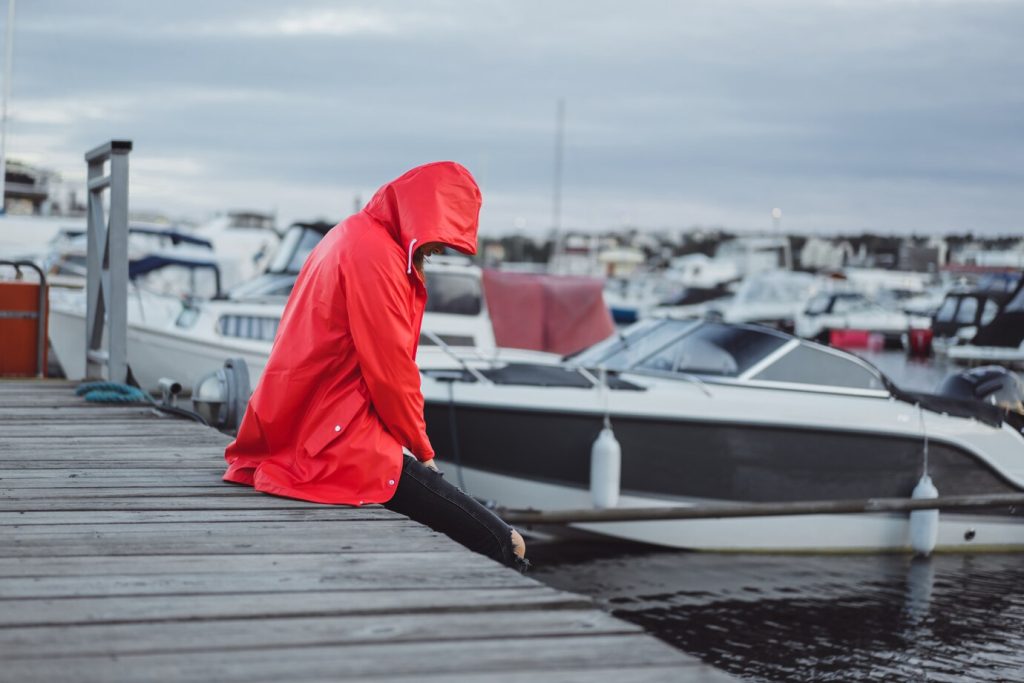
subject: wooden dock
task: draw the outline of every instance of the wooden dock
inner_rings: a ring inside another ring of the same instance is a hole
[[[93,406],[75,396],[69,383],[3,380],[0,393],[0,681],[246,681],[500,681],[531,683],[569,681],[729,681],[734,679],[595,608],[589,599],[543,586],[381,507],[350,508],[316,505],[254,493],[251,489],[220,482],[226,436],[191,421],[165,417],[144,406]]]

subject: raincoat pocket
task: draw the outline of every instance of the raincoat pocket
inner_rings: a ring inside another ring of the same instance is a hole
[[[356,419],[358,414],[366,402],[365,397],[358,391],[352,391],[332,407],[324,411],[318,422],[310,426],[309,434],[303,443],[304,448],[310,457],[317,457],[333,442],[347,431],[350,424]]]

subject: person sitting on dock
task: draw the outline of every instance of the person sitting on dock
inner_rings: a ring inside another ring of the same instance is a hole
[[[481,196],[476,182],[465,168],[455,162],[439,162],[417,167],[382,187],[363,210],[335,226],[309,254],[289,297],[267,365],[249,403],[235,441],[227,447],[224,480],[252,486],[266,493],[322,503],[356,505],[379,503],[447,535],[471,549],[523,571],[527,565],[523,538],[487,508],[444,479],[434,463],[434,452],[426,432],[424,404],[415,357],[427,296],[422,264],[425,257],[449,247],[470,255],[475,254]]]

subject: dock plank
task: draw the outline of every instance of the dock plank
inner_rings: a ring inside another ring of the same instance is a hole
[[[272,593],[235,592],[204,594],[136,595],[128,599],[112,599],[104,597],[64,598],[35,598],[0,600],[0,628],[84,624],[120,624],[140,622],[194,621],[211,619],[318,616],[402,613],[406,614],[504,610],[522,610],[526,611],[589,608],[591,604],[588,598],[538,585],[520,585],[516,587],[429,591],[420,589],[283,591]]]
[[[526,683],[587,680],[593,682],[727,681],[731,678],[597,609],[588,598],[548,588],[380,506],[332,506],[270,496],[221,481],[224,448],[230,437],[193,422],[169,418],[144,405],[86,405],[66,382],[0,381],[0,661],[0,681],[342,681],[502,681]]]
[[[26,627],[17,629],[0,629],[0,650],[7,660],[44,657],[88,655],[117,656],[146,653],[193,653],[298,646],[334,646],[392,642],[414,642],[438,622],[434,614],[389,613],[349,616],[206,620],[202,621],[144,622],[122,625],[93,625],[86,629],[73,626]],[[434,639],[461,640],[526,637],[557,637],[569,635],[636,633],[643,630],[593,609],[527,612],[499,610],[487,612],[454,612],[446,615],[444,633]]]
[[[365,679],[373,676],[403,674],[413,676],[436,674],[464,673],[468,667],[483,675],[477,680],[489,680],[487,674],[512,670],[541,673],[571,667],[587,671],[599,671],[605,667],[646,667],[673,664],[683,667],[694,663],[680,661],[679,653],[667,645],[641,634],[577,636],[538,638],[505,638],[467,642],[445,640],[432,630],[429,639],[401,644],[377,643],[348,646],[313,646],[252,649],[215,652],[192,652],[186,657],[175,654],[142,654],[113,657],[53,657],[13,660],[5,663],[4,675],[19,681],[58,680],[73,670],[79,683],[151,680],[215,680],[223,683],[259,681]]]

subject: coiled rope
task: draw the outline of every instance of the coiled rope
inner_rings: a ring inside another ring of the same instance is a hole
[[[149,393],[130,385],[105,381],[84,382],[75,388],[76,395],[85,397],[85,401],[99,403],[132,404],[147,404],[163,412],[199,422],[205,426],[209,426],[208,422],[199,414],[182,408],[163,405],[157,402]]]
[[[97,381],[80,384],[75,390],[76,395],[83,396],[87,402],[106,403],[153,403],[151,397],[140,389],[129,385],[111,382]]]

